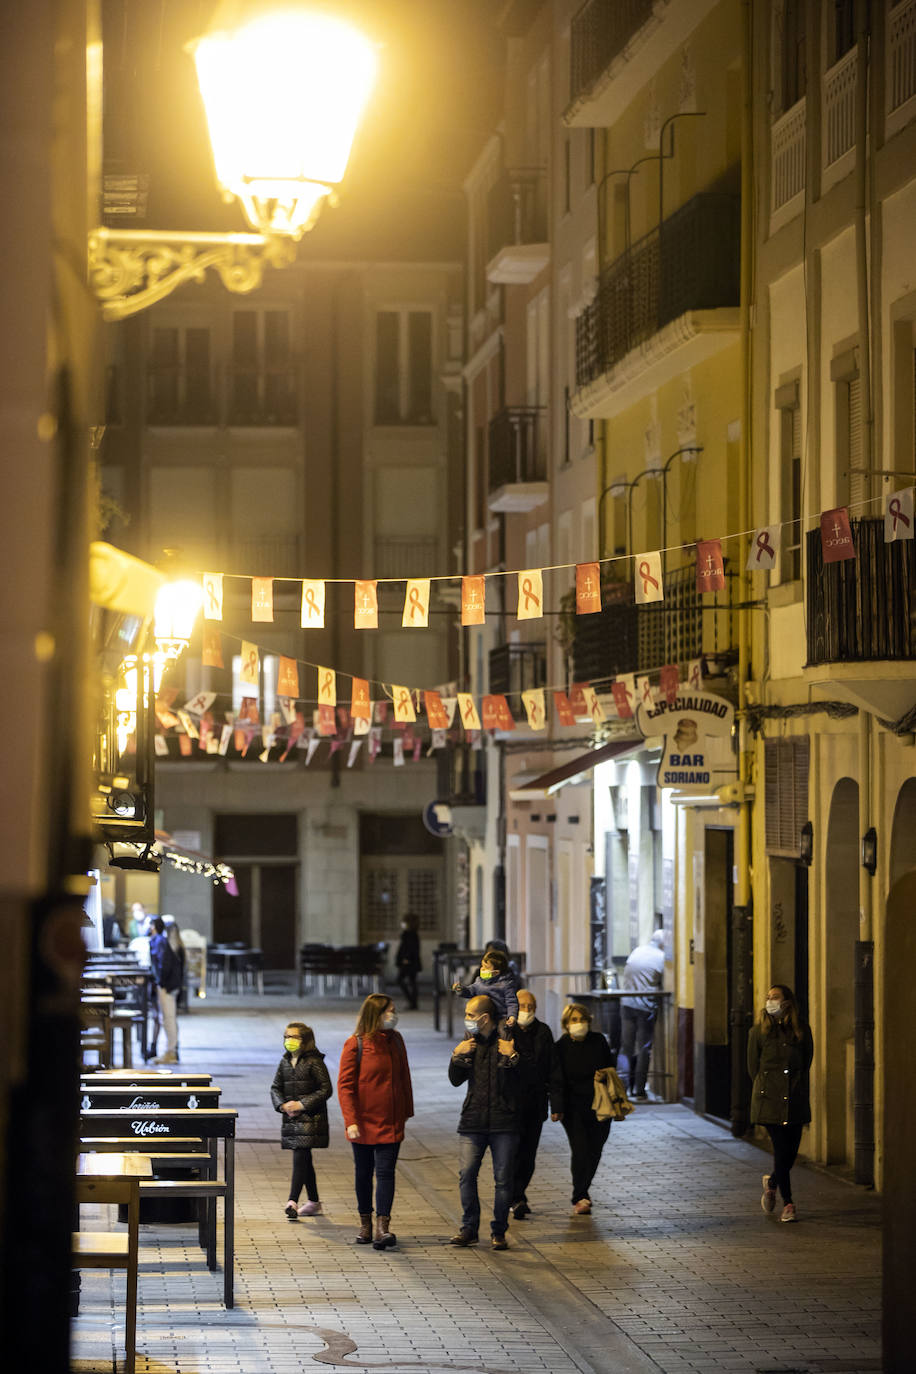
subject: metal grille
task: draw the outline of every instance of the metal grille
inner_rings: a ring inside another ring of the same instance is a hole
[[[492,187],[488,195],[488,258],[492,259],[505,247],[547,242],[547,169],[508,170]]]
[[[857,557],[825,566],[819,529],[807,534],[808,575],[806,585],[807,635],[807,665],[848,661],[916,659],[916,620],[913,609],[913,595],[916,582],[916,560],[913,540],[885,542],[883,517],[850,522]]]
[[[651,17],[653,10],[652,0],[589,0],[573,18],[571,29],[570,68],[570,92],[573,101],[588,92],[597,79],[623,50],[631,38]]]
[[[440,874],[439,870],[423,869],[409,869],[407,875],[407,908],[419,918],[419,933],[432,935],[438,933],[440,921]]]
[[[506,485],[546,480],[546,462],[545,445],[539,440],[545,408],[536,406],[506,408],[498,413],[489,423],[489,489],[491,493]]]
[[[515,718],[520,719],[526,717],[520,695],[522,691],[545,686],[547,665],[546,642],[531,642],[505,644],[490,651],[489,660],[489,689],[491,693],[507,694],[509,701],[509,706]]]
[[[906,0],[906,3],[897,4],[891,11],[888,22],[889,30],[889,60],[890,70],[889,93],[889,110],[896,110],[916,93],[916,0]]]
[[[400,920],[398,899],[399,873],[396,869],[369,868],[366,875],[365,904],[365,922],[368,930],[379,935],[387,935],[396,930]]]
[[[792,858],[800,858],[801,830],[808,817],[809,740],[805,737],[765,741],[765,845],[767,854]]]

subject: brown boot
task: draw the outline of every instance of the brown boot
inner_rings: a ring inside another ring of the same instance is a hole
[[[360,1213],[360,1229],[356,1237],[356,1243],[362,1245],[370,1244],[372,1241],[372,1212],[366,1214]]]
[[[397,1242],[396,1237],[390,1230],[390,1216],[377,1215],[375,1237],[372,1243],[375,1249],[381,1250],[395,1246]]]

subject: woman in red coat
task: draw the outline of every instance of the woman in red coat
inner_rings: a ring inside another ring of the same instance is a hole
[[[406,1120],[414,1114],[411,1080],[404,1041],[395,1028],[398,1018],[392,999],[382,994],[370,994],[363,1003],[354,1034],[344,1042],[337,1081],[338,1098],[354,1157],[356,1195],[361,1226],[355,1242],[381,1250],[396,1245],[396,1236],[389,1230],[395,1186],[395,1169]],[[376,1179],[376,1233],[372,1236],[372,1173]]]

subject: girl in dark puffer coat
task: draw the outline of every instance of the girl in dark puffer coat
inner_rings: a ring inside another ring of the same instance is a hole
[[[322,1212],[312,1155],[312,1149],[329,1147],[329,1132],[326,1102],[332,1095],[332,1087],[322,1054],[317,1050],[312,1030],[303,1023],[288,1023],[284,1033],[285,1053],[278,1066],[270,1091],[274,1109],[282,1114],[281,1147],[293,1151],[293,1167],[289,1198],[284,1212],[290,1221]],[[298,1202],[303,1186],[308,1200],[300,1206]]]

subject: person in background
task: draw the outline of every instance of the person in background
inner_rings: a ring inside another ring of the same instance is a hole
[[[798,1153],[803,1127],[810,1122],[809,1071],[813,1056],[813,1041],[810,1027],[802,1021],[794,993],[785,985],[773,985],[768,991],[765,1004],[748,1036],[747,1061],[749,1074],[753,1080],[750,1117],[751,1123],[765,1126],[772,1143],[774,1156],[772,1172],[763,1174],[761,1206],[766,1214],[775,1211],[778,1188],[783,1200],[780,1221],[794,1223],[798,1220],[791,1187],[791,1171]]]
[[[649,1062],[658,1010],[657,998],[641,995],[621,998],[621,1053],[626,1056],[629,1094],[636,1100],[646,1100]],[[629,993],[643,994],[661,989],[665,964],[663,929],[655,929],[649,941],[634,948],[626,962],[622,977],[622,989]]]
[[[159,1064],[178,1063],[178,1042],[177,1001],[182,982],[182,962],[170,943],[163,918],[156,917],[152,924],[152,934],[149,941],[150,961],[157,988],[157,997],[161,1024],[166,1036],[166,1049],[164,1054],[154,1061]],[[158,1040],[158,1026],[155,1034]]]
[[[409,1010],[417,1010],[418,1004],[417,975],[421,969],[420,945],[418,933],[419,919],[414,913],[407,913],[401,924],[401,937],[395,956],[398,984],[407,1000]]]
[[[574,1212],[579,1215],[590,1214],[592,1206],[589,1190],[610,1131],[610,1120],[599,1121],[592,1107],[595,1071],[614,1065],[614,1059],[604,1035],[591,1029],[591,1015],[583,1005],[572,1003],[565,1007],[561,1019],[562,1034],[554,1046],[550,1091],[551,1119],[562,1123],[568,1137],[571,1155],[572,1203]]]
[[[131,907],[128,928],[130,939],[138,937],[150,937],[152,933],[152,926],[153,918],[148,914],[144,905],[140,902],[134,902]]]
[[[121,941],[121,930],[115,914],[115,904],[107,898],[103,903],[102,918],[102,940],[105,948],[113,948]]]
[[[512,1032],[512,1040],[519,1057],[518,1079],[519,1083],[519,1136],[513,1171],[513,1197],[512,1212],[515,1220],[522,1220],[530,1214],[526,1189],[534,1173],[536,1157],[543,1124],[548,1114],[548,1101],[554,1039],[549,1027],[538,1019],[536,999],[529,990],[522,988],[517,993],[519,1009],[518,1021]]]
[[[378,1251],[395,1246],[398,1238],[389,1230],[395,1187],[395,1170],[407,1119],[414,1115],[411,1078],[404,1039],[396,1030],[398,1016],[393,1001],[383,994],[370,994],[362,1005],[354,1033],[344,1042],[337,1079],[339,1101],[354,1160],[355,1186],[360,1223],[356,1244],[370,1244]],[[372,1191],[373,1173],[376,1185],[376,1232],[372,1235]]]
[[[186,985],[187,953],[178,924],[173,916],[164,914],[162,918],[169,943],[180,962],[180,986],[178,991],[177,1004],[179,1010],[186,1011],[187,1007]]]
[[[289,1197],[284,1210],[289,1221],[321,1213],[321,1205],[312,1155],[313,1149],[328,1148],[329,1130],[326,1104],[332,1095],[332,1087],[323,1054],[317,1050],[312,1029],[302,1022],[290,1022],[284,1030],[284,1054],[279,1063],[269,1091],[275,1111],[282,1113],[281,1132],[281,1148],[293,1151],[293,1163]],[[308,1200],[300,1206],[299,1199],[303,1186]]]
[[[518,1015],[517,983],[508,968],[508,957],[501,951],[493,949],[486,952],[482,958],[478,976],[466,986],[457,980],[452,986],[452,991],[466,999],[482,996],[491,998],[496,1008],[496,1021],[504,1021],[510,1029],[516,1022]]]

